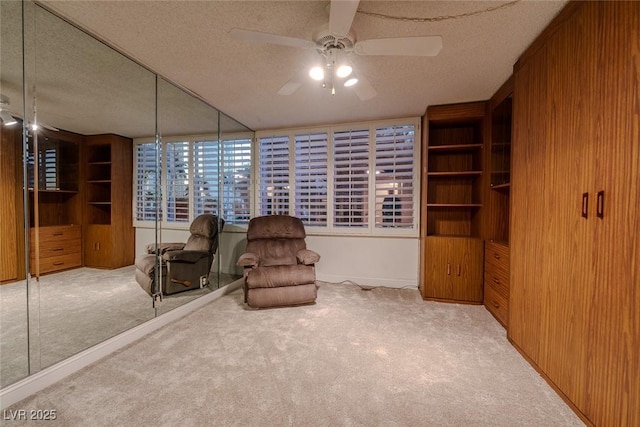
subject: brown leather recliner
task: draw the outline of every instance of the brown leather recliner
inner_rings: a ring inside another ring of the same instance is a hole
[[[211,214],[202,214],[195,218],[190,227],[191,234],[186,243],[154,243],[147,245],[147,253],[138,257],[135,261],[136,268],[135,277],[137,282],[145,291],[151,295],[157,294],[161,291],[164,296],[201,287],[208,283],[208,276],[218,245],[219,223],[221,231],[225,220],[218,220],[218,216]],[[158,263],[157,254],[161,265],[161,273],[158,277],[163,285],[156,283],[156,270]]]
[[[315,263],[321,258],[317,253],[306,248],[304,225],[300,219],[285,215],[270,215],[251,219],[247,231],[247,251],[237,260],[237,265],[244,267],[244,300],[250,307],[261,308],[307,304],[314,303],[317,296],[317,289],[315,271]]]

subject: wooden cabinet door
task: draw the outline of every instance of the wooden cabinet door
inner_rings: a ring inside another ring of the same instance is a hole
[[[541,319],[543,315],[543,301],[540,297],[544,283],[540,278],[546,257],[543,248],[547,232],[544,204],[545,189],[551,186],[544,171],[546,151],[546,140],[550,125],[540,118],[545,116],[549,103],[550,91],[546,84],[548,77],[548,51],[544,46],[539,49],[535,57],[522,64],[515,74],[514,91],[511,193],[510,242],[510,274],[509,317],[507,333],[511,341],[516,345],[536,364],[540,361],[540,345],[542,338]]]
[[[553,382],[579,407],[584,407],[587,356],[589,331],[588,320],[594,283],[593,274],[593,232],[595,196],[591,190],[594,184],[592,146],[593,136],[596,132],[598,93],[596,60],[599,48],[590,25],[591,19],[586,9],[577,14],[547,43],[549,74],[547,85],[550,91],[547,118],[549,129],[543,172],[552,185],[544,193],[545,238],[542,244],[544,259],[540,276],[530,278],[534,284],[539,279],[543,284],[540,296],[546,314],[540,319],[543,339],[541,343],[539,365]]]
[[[428,298],[449,300],[453,298],[451,275],[451,270],[449,249],[452,238],[430,236],[426,238],[425,259],[424,264],[426,269],[425,274],[424,297]]]
[[[452,283],[452,299],[461,301],[481,303],[483,300],[483,274],[484,266],[483,262],[484,254],[484,248],[483,241],[479,239],[469,238],[455,238],[451,240],[450,255]]]
[[[16,166],[17,152],[20,142],[15,130],[16,126],[10,127],[0,126],[0,237],[0,281],[16,280],[19,276],[18,265],[18,249],[17,228],[19,223],[16,193],[21,187],[16,179]]]
[[[640,87],[638,72],[640,61],[640,2],[599,2],[589,6],[598,18],[596,28],[601,28],[598,46],[601,55],[598,64],[601,107],[598,112],[599,132],[595,134],[595,186],[592,193],[601,195],[594,207],[593,228],[595,279],[591,317],[589,323],[587,401],[586,414],[595,425],[640,426],[640,216],[638,212],[640,205]],[[617,25],[604,25],[613,18]]]
[[[85,266],[90,267],[107,268],[111,267],[111,226],[107,225],[86,225],[85,242]]]
[[[483,296],[482,292],[483,274],[483,240],[472,238],[430,236],[426,238],[425,265],[427,270],[425,275],[426,279],[424,297],[436,299],[472,302],[481,302]]]

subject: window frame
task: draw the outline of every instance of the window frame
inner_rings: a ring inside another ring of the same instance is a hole
[[[189,135],[172,136],[160,138],[160,169],[161,179],[159,183],[161,195],[161,220],[156,222],[164,229],[188,230],[191,223],[196,217],[195,195],[194,154],[195,144],[204,141],[217,143],[219,152],[219,168],[224,168],[221,149],[225,141],[238,141],[247,140],[251,141],[250,148],[251,152],[250,156],[251,160],[250,174],[254,174],[254,159],[255,141],[253,132],[240,132],[236,133]],[[168,221],[167,210],[168,203],[167,196],[167,144],[187,142],[189,154],[188,171],[189,182],[188,187],[189,196],[188,215],[188,220],[183,222],[173,221]],[[145,138],[137,138],[133,140],[133,192],[132,204],[133,208],[132,217],[133,226],[137,228],[154,228],[156,220],[138,220],[138,203],[137,193],[138,185],[138,166],[137,145],[142,144],[156,144],[156,139],[152,137]],[[252,175],[249,180],[248,197],[252,218],[254,210],[254,179]],[[238,224],[225,222],[225,231],[246,231],[246,224]],[[218,181],[218,211],[220,211],[224,197],[220,191],[220,181]]]
[[[295,174],[290,172],[295,170],[295,136],[307,133],[313,134],[326,132],[328,141],[327,160],[327,226],[318,227],[311,224],[304,224],[308,235],[376,236],[383,237],[418,237],[420,224],[420,165],[422,130],[420,117],[405,118],[359,122],[336,125],[257,131],[255,135],[254,166],[255,187],[260,188],[260,169],[259,146],[261,137],[289,135],[289,184],[290,190],[289,215],[295,215]],[[335,227],[333,222],[335,197],[334,184],[334,133],[347,131],[368,129],[369,133],[368,162],[370,171],[376,169],[376,129],[384,127],[407,126],[414,126],[413,167],[413,201],[412,205],[413,217],[410,227],[405,228],[397,227],[376,227],[376,181],[375,176],[368,179],[367,211],[368,219],[366,227]],[[253,213],[252,217],[258,214],[261,210],[260,191],[254,191]]]

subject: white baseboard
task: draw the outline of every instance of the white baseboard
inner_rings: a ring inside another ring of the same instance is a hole
[[[349,276],[349,277],[327,274],[317,274],[317,280],[332,283],[340,283],[345,281],[352,282],[358,285],[364,286],[398,288],[418,288],[417,282],[412,280],[394,279],[386,279],[365,277]]]
[[[74,373],[158,329],[183,317],[201,307],[239,288],[243,284],[241,279],[185,304],[107,340],[87,349],[4,388],[0,389],[0,409],[4,409]]]

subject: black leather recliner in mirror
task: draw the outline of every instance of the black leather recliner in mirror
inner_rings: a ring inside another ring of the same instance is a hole
[[[147,253],[138,257],[135,262],[136,268],[135,277],[137,282],[150,296],[161,291],[165,296],[180,292],[199,288],[207,284],[210,270],[218,245],[218,235],[224,224],[224,220],[219,220],[217,216],[212,214],[202,214],[194,219],[190,227],[191,234],[186,243],[154,243],[147,245]],[[161,283],[155,283],[156,277],[156,253],[163,270],[159,276]]]

